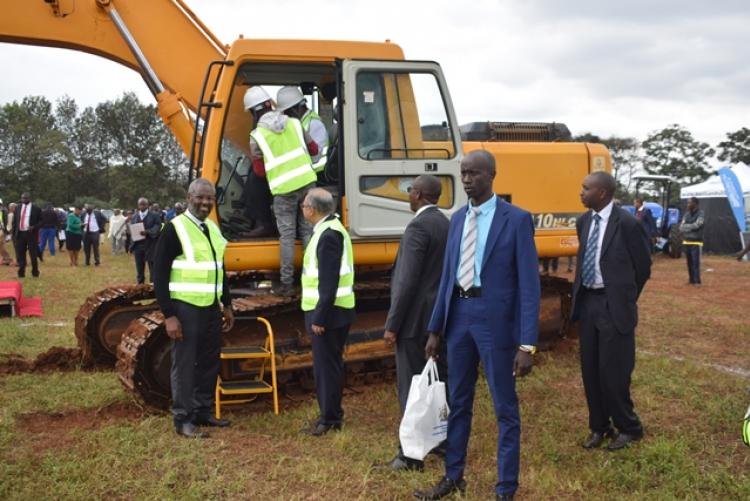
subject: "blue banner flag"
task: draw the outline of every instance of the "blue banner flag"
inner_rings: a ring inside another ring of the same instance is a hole
[[[718,172],[726,193],[729,204],[733,212],[736,221],[741,232],[747,231],[744,209],[744,201],[743,192],[737,175],[728,167],[722,167]]]

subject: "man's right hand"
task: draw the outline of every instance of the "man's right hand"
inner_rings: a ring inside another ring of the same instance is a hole
[[[440,338],[434,333],[429,333],[429,337],[427,342],[425,346],[425,358],[428,359],[432,356],[436,360],[439,358],[438,351],[440,344]]]
[[[386,330],[383,337],[385,342],[388,346],[392,346],[396,343],[397,335],[394,331]]]
[[[168,336],[175,341],[179,341],[183,339],[181,324],[179,320],[176,316],[172,316],[165,319],[165,324]]]

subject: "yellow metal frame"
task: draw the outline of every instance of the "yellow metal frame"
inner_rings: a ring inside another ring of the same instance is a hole
[[[274,414],[279,415],[277,378],[276,377],[276,367],[275,346],[273,330],[269,321],[262,317],[250,317],[265,325],[267,333],[266,341],[263,348],[258,351],[250,351],[251,347],[248,347],[248,351],[232,353],[220,353],[220,360],[262,360],[259,371],[255,379],[239,382],[251,382],[260,383],[264,386],[257,388],[231,389],[223,387],[221,376],[218,377],[215,392],[215,413],[217,418],[221,419],[221,406],[241,404],[253,401],[260,393],[272,393],[274,409]],[[221,397],[226,395],[252,395],[252,398],[226,400],[222,401]],[[270,359],[271,384],[265,383],[266,365]],[[241,316],[236,320],[244,320]]]

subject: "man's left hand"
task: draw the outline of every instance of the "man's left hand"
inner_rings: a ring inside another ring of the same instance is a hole
[[[531,353],[526,352],[519,349],[514,359],[513,372],[513,377],[523,377],[529,374],[532,369],[533,361]]]
[[[233,328],[235,320],[231,307],[225,307],[223,311],[223,321],[222,332],[229,332]]]
[[[384,333],[384,339],[385,343],[389,346],[393,346],[396,343],[397,335],[395,332],[388,330],[387,329]]]
[[[325,331],[325,327],[314,324],[312,324],[311,327],[313,334],[318,336],[323,335]]]

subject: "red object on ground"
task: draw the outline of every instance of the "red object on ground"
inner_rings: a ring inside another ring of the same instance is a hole
[[[42,316],[41,297],[23,297],[22,292],[22,284],[17,281],[10,281],[8,282],[0,282],[0,299],[13,299],[15,302],[16,316]]]

